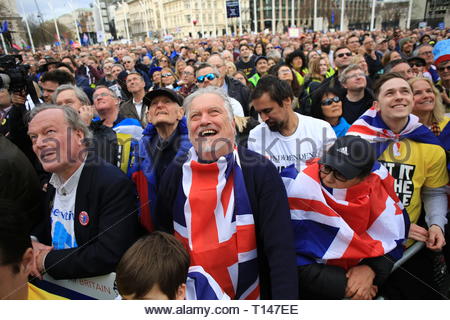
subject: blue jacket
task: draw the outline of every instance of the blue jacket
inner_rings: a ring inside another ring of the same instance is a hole
[[[157,178],[157,168],[162,165],[164,170],[170,163],[155,163],[152,155],[155,151],[152,141],[157,135],[157,130],[150,122],[144,130],[143,135],[135,152],[135,159],[130,173],[133,181],[135,182],[139,196],[140,206],[139,220],[143,227],[150,232],[154,230],[154,216],[159,182]],[[188,136],[188,131],[185,116],[179,122],[173,137],[170,139],[174,142],[174,147],[177,151],[170,160],[188,151],[191,146]]]

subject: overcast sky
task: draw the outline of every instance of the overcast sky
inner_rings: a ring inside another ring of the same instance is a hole
[[[89,8],[90,3],[94,1],[92,0],[46,0],[16,0],[18,13],[22,16],[23,13],[21,5],[22,2],[26,15],[32,14],[36,15],[37,13],[36,3],[38,3],[40,10],[44,17],[44,20],[47,20],[51,18],[57,17],[63,14],[68,13],[72,11],[69,3],[71,2],[74,8],[74,9],[81,8]],[[52,11],[48,4],[49,3],[53,6],[54,10]]]

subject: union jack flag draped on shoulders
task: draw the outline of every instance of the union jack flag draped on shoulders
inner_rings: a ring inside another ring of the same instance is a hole
[[[437,138],[427,127],[420,123],[417,116],[410,114],[408,122],[405,128],[400,133],[396,134],[386,125],[381,117],[380,112],[375,109],[375,107],[373,107],[368,110],[357,120],[353,124],[348,130],[347,135],[356,135],[366,140],[375,146],[377,158],[383,153],[390,143],[394,142],[394,155],[400,155],[400,146],[397,142],[403,139],[410,139],[417,142],[439,145],[441,145],[439,140]]]
[[[174,224],[175,236],[181,240],[189,252],[191,259],[191,265],[201,266],[220,286],[231,299],[258,299],[260,294],[259,283],[255,225],[237,150],[213,163],[200,163],[194,148],[190,148],[188,160],[183,164],[182,171],[183,175],[174,206]]]
[[[388,253],[393,260],[399,259],[403,252],[403,243],[406,239],[409,227],[409,218],[393,188],[394,179],[390,176],[385,167],[376,162],[370,175],[360,183],[347,189],[331,189],[322,185],[319,175],[319,164],[317,160],[306,167],[289,186],[288,193],[292,224],[294,229],[295,244],[297,256],[297,265],[305,265],[313,263],[324,263],[339,266],[347,270],[365,258],[382,256]]]

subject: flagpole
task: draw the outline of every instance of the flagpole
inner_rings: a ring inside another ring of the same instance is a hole
[[[376,4],[376,0],[373,0],[372,3],[371,18],[370,31],[374,31],[375,14]]]
[[[409,0],[408,13],[406,25],[406,29],[410,29],[411,20],[412,4],[412,0]]]
[[[239,36],[242,36],[243,32],[242,27],[242,18],[241,3],[242,2],[238,1],[239,7],[239,30],[240,28],[239,32]]]
[[[341,0],[341,16],[340,20],[341,18],[340,25],[340,31],[347,31],[345,30],[344,29],[344,20],[345,4],[345,0]]]
[[[8,54],[8,52],[4,38],[3,34],[3,30],[0,34],[1,39],[3,46],[5,54]]]
[[[57,24],[57,20],[55,16],[54,21],[55,27],[57,35],[57,39],[59,43],[59,47],[58,45],[60,52],[61,50],[61,40],[58,27]],[[52,11],[50,12],[54,12],[54,9],[50,1],[48,3],[49,9]]]
[[[272,0],[272,34],[275,35],[276,22],[275,21],[275,0]]]
[[[77,38],[80,45],[81,45],[81,40],[79,31],[78,27],[78,23],[74,13],[75,11],[71,0],[69,0],[69,2],[68,3],[72,11],[72,17],[74,21],[75,25],[75,29],[77,34]]]
[[[254,23],[254,31],[256,35],[258,33],[257,24],[257,15],[256,0],[253,0],[253,9],[254,21],[253,19]]]
[[[33,40],[31,34],[28,22],[23,5],[23,3],[24,2],[20,1],[20,5],[21,5],[22,12],[25,22],[27,30],[28,35],[30,39],[30,42],[33,54],[35,53],[35,49]]]

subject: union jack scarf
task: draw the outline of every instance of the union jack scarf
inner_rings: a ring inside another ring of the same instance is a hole
[[[441,145],[440,142],[432,132],[427,127],[420,123],[417,116],[410,114],[408,122],[405,128],[398,134],[394,133],[384,122],[381,117],[380,112],[376,111],[375,107],[372,107],[363,114],[348,130],[347,135],[357,135],[371,143],[375,147],[377,158],[381,156],[391,142],[394,142],[393,149],[394,156],[400,156],[400,145],[399,141],[405,139],[410,139],[417,142],[439,145]]]
[[[394,190],[394,179],[388,173],[386,168],[377,162],[374,166],[370,175],[362,182],[348,189],[333,189],[323,186],[320,180],[318,158],[313,163],[306,167],[289,186],[288,197],[291,213],[291,220],[294,230],[295,244],[297,256],[297,265],[307,265],[313,263],[323,263],[339,266],[347,270],[365,258],[382,256],[388,253],[393,260],[399,259],[403,252],[403,243],[406,239],[409,227],[409,218]]]
[[[200,266],[190,266],[189,269],[186,284],[186,300],[230,300],[227,294],[225,294],[221,288],[215,280]]]
[[[246,188],[237,150],[213,163],[200,163],[194,148],[190,148],[187,160],[182,166],[182,180],[179,188],[174,206],[174,224],[175,236],[181,240],[189,252],[191,259],[191,265],[201,266],[220,286],[231,299],[259,299],[260,292],[259,285],[255,224]]]

